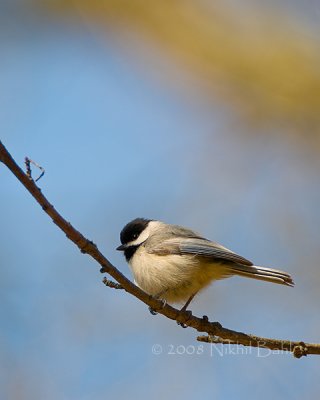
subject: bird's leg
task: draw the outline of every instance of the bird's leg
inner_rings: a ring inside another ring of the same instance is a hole
[[[189,297],[189,298],[185,304],[181,309],[181,310],[179,311],[184,312],[186,311],[188,306],[191,302],[197,293],[197,292],[195,293]]]
[[[164,308],[167,303],[167,301],[166,300],[161,298],[161,296],[167,292],[167,288],[166,290],[164,290],[153,296],[153,298],[158,299],[156,300],[161,300],[162,304],[161,309]],[[157,315],[157,311],[156,311],[149,306],[148,309],[149,307],[149,312],[153,315]]]
[[[187,311],[187,308],[197,293],[196,291],[193,295],[191,295],[185,304],[181,309],[180,312],[187,312],[190,319],[191,315],[192,317],[192,312],[191,310]],[[183,323],[179,322],[177,322],[178,325],[184,328],[185,328],[188,326]]]

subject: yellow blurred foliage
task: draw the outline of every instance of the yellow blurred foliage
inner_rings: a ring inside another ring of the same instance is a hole
[[[135,0],[62,0],[58,1],[46,0],[40,4],[45,4],[56,11],[77,13],[112,27],[116,25],[139,31],[139,33],[152,40],[171,57],[202,80],[208,92],[228,103],[251,123],[266,125],[270,121],[281,120],[284,124],[302,134],[318,134],[320,123],[320,63],[319,42],[297,19],[287,16],[272,7],[267,10],[257,9],[253,12],[247,10],[240,14],[222,2],[214,2],[210,7],[202,1],[163,0],[159,1]]]

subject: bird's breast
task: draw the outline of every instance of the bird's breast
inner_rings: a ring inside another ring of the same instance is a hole
[[[188,255],[164,255],[162,256],[148,253],[144,246],[140,246],[131,259],[129,263],[133,273],[136,284],[149,294],[163,298],[170,302],[181,302],[185,301],[193,294],[205,287],[213,280],[222,278],[225,273],[224,267],[218,263],[214,264],[199,260],[199,257]]]

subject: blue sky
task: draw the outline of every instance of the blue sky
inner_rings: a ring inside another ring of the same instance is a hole
[[[193,92],[191,101],[173,85],[165,85],[165,75],[158,81],[118,43],[110,32],[78,20],[56,19],[11,4],[1,16],[0,111],[1,139],[21,166],[26,155],[43,165],[47,173],[38,184],[48,198],[62,214],[87,236],[129,277],[130,272],[123,258],[115,251],[122,226],[135,216],[146,216],[188,226],[229,247],[255,262],[288,270],[298,283],[294,289],[236,278],[216,283],[194,302],[193,311],[199,315],[207,314],[227,327],[264,336],[318,341],[318,289],[320,276],[317,263],[319,256],[319,159],[305,149],[289,142],[278,127],[253,137],[238,133],[230,111],[217,100],[214,106],[207,104]],[[244,399],[257,392],[261,399],[300,399],[305,393],[316,394],[319,360],[315,356],[297,361],[288,355],[231,354],[219,355],[195,340],[196,333],[189,329],[183,330],[161,316],[152,317],[144,305],[128,295],[105,288],[97,264],[79,252],[50,221],[30,196],[6,169],[1,168],[1,245],[0,314],[1,326],[0,349],[0,398],[25,399],[103,399],[108,395],[113,399],[137,396],[142,399],[179,396],[185,399],[218,397]],[[171,64],[159,52],[155,59],[160,68]],[[155,343],[163,347],[160,355],[151,354]],[[188,346],[191,354],[177,354]]]

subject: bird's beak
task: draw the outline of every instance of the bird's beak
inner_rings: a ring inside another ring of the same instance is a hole
[[[121,251],[122,251],[126,250],[128,246],[124,244],[121,245],[116,248],[116,250]]]

